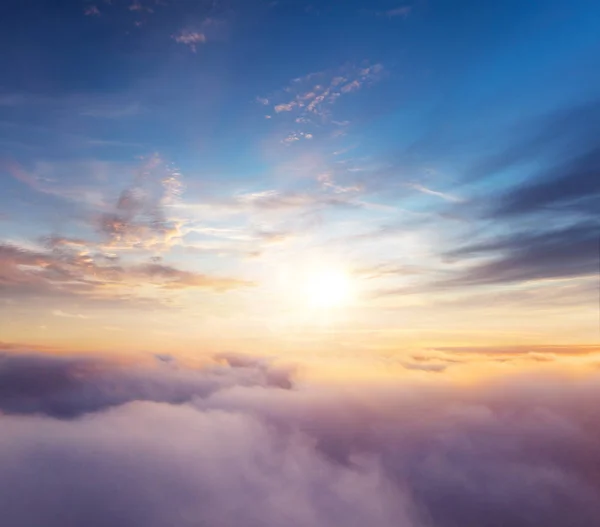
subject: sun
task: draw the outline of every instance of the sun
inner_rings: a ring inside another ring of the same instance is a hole
[[[329,309],[344,306],[350,302],[352,295],[352,291],[351,282],[348,274],[340,270],[323,270],[311,272],[306,278],[304,286],[304,291],[308,304],[314,308]]]
[[[318,255],[311,257],[304,256],[295,260],[287,258],[273,266],[266,282],[267,286],[273,295],[273,305],[277,311],[275,318],[317,321],[315,319],[331,321],[334,314],[336,319],[353,306],[359,297],[359,289],[352,272],[348,270],[344,263],[336,260]]]

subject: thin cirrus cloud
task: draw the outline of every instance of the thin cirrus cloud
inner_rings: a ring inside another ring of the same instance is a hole
[[[537,166],[526,181],[507,190],[489,208],[488,217],[508,221],[529,215],[552,216],[558,213],[582,219],[593,216],[600,199],[600,184],[596,175],[600,167],[600,144],[597,137],[600,132],[600,101],[592,100],[554,111],[550,114],[532,120],[526,128],[514,130],[512,136],[518,138],[492,155],[485,156],[468,170],[466,177],[467,181],[492,179],[502,172],[538,161]]]
[[[463,201],[462,199],[452,194],[434,190],[425,186],[421,184],[414,183],[408,186],[413,189],[428,195],[436,196],[444,200],[451,202],[459,203]]]
[[[81,319],[87,319],[91,318],[87,316],[80,313],[70,313],[59,309],[54,309],[56,310],[52,310],[52,315],[58,317],[64,318]]]
[[[542,173],[535,179],[507,193],[500,202],[494,213],[498,217],[502,216],[509,217],[535,212],[551,212],[562,209],[566,212],[579,210],[591,212],[596,209],[600,201],[600,185],[597,175],[600,168],[600,145],[593,145],[588,152],[582,154],[573,159],[569,159],[554,168]]]
[[[519,346],[456,346],[438,347],[434,350],[450,353],[454,355],[467,354],[465,355],[478,354],[492,356],[502,355],[505,356],[520,356],[530,354],[537,354],[551,356],[572,356],[592,354],[596,354],[600,352],[600,346],[596,345],[528,345],[521,345]]]
[[[134,273],[152,279],[158,279],[158,282],[154,281],[153,283],[158,283],[162,288],[169,289],[181,289],[193,287],[206,288],[221,292],[253,285],[251,282],[232,278],[224,278],[211,276],[177,269],[173,267],[154,263],[141,265],[133,269]]]
[[[90,523],[97,525],[167,527],[177,516],[180,525],[215,524],[278,526],[292,522],[300,527],[349,525],[458,527],[462,525],[528,527],[536,525],[588,527],[600,521],[600,483],[593,467],[599,462],[598,429],[593,402],[599,395],[595,375],[584,381],[532,376],[511,378],[494,384],[468,388],[407,380],[400,388],[357,390],[353,385],[330,391],[297,381],[293,371],[262,359],[230,355],[215,356],[202,368],[186,367],[166,355],[157,356],[156,365],[123,365],[88,357],[59,357],[6,353],[0,359],[0,406],[4,428],[0,445],[0,505],[7,523],[24,527]],[[445,375],[437,365],[429,366],[429,372],[409,371],[409,375]],[[126,476],[127,486],[114,486]],[[65,510],[65,499],[74,505]]]
[[[412,6],[401,6],[379,13],[391,18],[394,17],[398,17],[407,18],[411,14],[412,10]]]
[[[455,259],[484,258],[483,262],[469,266],[457,276],[449,279],[445,284],[468,285],[519,282],[535,280],[571,278],[596,275],[598,269],[598,234],[600,227],[600,222],[577,224],[571,227],[532,234],[528,232],[516,232],[496,240],[488,240],[459,248],[449,252],[446,256]]]

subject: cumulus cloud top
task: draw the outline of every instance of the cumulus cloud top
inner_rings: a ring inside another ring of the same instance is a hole
[[[477,388],[413,385],[384,389],[349,387],[332,389],[295,382],[290,372],[264,360],[225,354],[201,369],[187,368],[166,355],[159,356],[155,366],[117,365],[103,360],[5,353],[0,361],[0,466],[0,509],[7,524],[16,527],[90,525],[95,527],[148,526],[351,526],[450,527],[593,526],[600,522],[600,475],[595,468],[600,460],[600,427],[597,378],[575,381],[522,378]]]

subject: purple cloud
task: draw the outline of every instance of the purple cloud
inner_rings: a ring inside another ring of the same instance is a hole
[[[144,525],[148,527],[209,525],[248,526],[395,526],[408,527],[511,526],[589,527],[600,523],[600,424],[597,406],[600,390],[596,377],[586,380],[519,378],[477,388],[461,389],[447,385],[413,385],[406,383],[391,390],[351,387],[334,389],[295,383],[290,373],[263,359],[232,355],[221,356],[202,369],[187,368],[172,360],[158,359],[155,366],[125,366],[90,358],[64,358],[6,353],[0,360],[0,467],[0,509],[6,524],[15,527],[90,525],[94,527]]]

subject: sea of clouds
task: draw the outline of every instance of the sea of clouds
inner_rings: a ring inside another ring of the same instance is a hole
[[[186,367],[168,357],[159,357],[155,365],[131,365],[95,358],[6,353],[0,357],[0,524],[4,527],[496,527],[592,527],[600,525],[600,384],[598,375],[575,379],[523,375],[469,387],[442,382],[398,382],[398,386],[312,384],[296,380],[294,372],[265,360],[232,355],[217,356],[211,365],[200,368]]]

